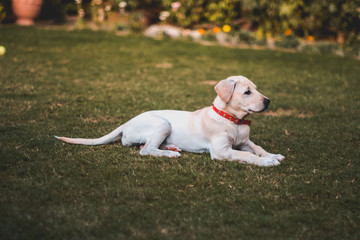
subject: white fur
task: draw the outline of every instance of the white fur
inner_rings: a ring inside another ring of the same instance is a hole
[[[143,145],[140,151],[140,155],[145,155],[175,157],[180,157],[180,150],[198,153],[209,152],[212,159],[236,161],[264,166],[272,166],[279,165],[284,158],[281,154],[271,154],[267,152],[259,146],[255,145],[249,138],[250,129],[248,125],[237,125],[230,121],[220,116],[210,107],[206,107],[193,112],[170,110],[149,111],[141,114],[135,117],[108,134],[100,138],[94,139],[71,138],[63,137],[55,137],[65,142],[76,144],[93,145],[106,144],[121,139],[123,145],[127,146],[136,145]],[[215,87],[218,95],[214,101],[214,105],[219,109],[241,119],[245,117],[250,113],[263,111],[265,109],[264,102],[265,97],[256,90],[256,86],[249,80],[242,76],[233,76],[219,82]],[[244,94],[249,90],[252,94]],[[221,100],[226,98],[228,102]],[[229,90],[231,97],[229,101]],[[226,97],[222,96],[226,93]]]

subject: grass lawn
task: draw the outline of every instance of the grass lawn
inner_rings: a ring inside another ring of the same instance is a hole
[[[6,47],[7,53],[0,57],[0,239],[250,239],[360,239],[360,120],[360,61],[331,56],[310,55],[269,51],[234,49],[177,41],[159,41],[137,36],[120,37],[105,33],[85,31],[69,31],[3,26],[0,30],[0,44]],[[252,115],[251,139],[270,152],[283,154],[287,158],[280,166],[266,168],[232,162],[211,160],[208,154],[183,153],[181,158],[173,159],[140,156],[136,147],[125,147],[118,143],[93,147],[65,144],[55,139],[54,134],[75,137],[100,137],[143,111],[158,109],[194,110],[211,105],[215,95],[211,81],[218,81],[232,75],[244,75],[253,80],[261,92],[272,100],[269,111],[264,114]]]

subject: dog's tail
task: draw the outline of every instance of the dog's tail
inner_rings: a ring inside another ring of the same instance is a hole
[[[123,131],[124,125],[122,125],[120,126],[108,134],[99,138],[95,139],[76,138],[60,137],[56,136],[54,137],[65,142],[73,144],[92,145],[97,145],[106,144],[117,141],[117,140],[121,139]]]

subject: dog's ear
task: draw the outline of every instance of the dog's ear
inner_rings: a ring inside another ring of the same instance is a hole
[[[235,87],[235,81],[229,78],[219,82],[215,87],[215,90],[222,101],[226,103],[230,101],[232,95]]]

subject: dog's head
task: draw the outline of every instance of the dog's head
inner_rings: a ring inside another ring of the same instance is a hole
[[[255,84],[245,77],[241,76],[231,76],[226,79],[221,81],[215,86],[215,90],[223,103],[223,108],[228,110],[231,113],[237,116],[241,115],[243,116],[255,112],[260,112],[264,111],[268,108],[270,101],[269,99],[257,91]]]

